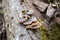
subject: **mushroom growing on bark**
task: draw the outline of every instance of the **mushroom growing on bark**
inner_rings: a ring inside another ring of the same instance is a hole
[[[29,19],[26,18],[18,18],[18,22],[23,23]]]
[[[34,22],[31,24],[26,26],[26,28],[28,28],[35,29],[40,27],[42,25],[38,23],[40,22],[37,21],[35,22]]]
[[[36,22],[37,21],[36,17],[32,16],[29,20],[22,24],[27,25],[32,24],[32,22]]]
[[[28,19],[26,18],[28,17],[24,18],[20,18],[19,21],[21,23],[24,25],[25,25],[26,28],[35,29],[40,27],[40,23],[37,21],[36,17],[32,16]]]
[[[38,22],[36,17],[32,15],[31,11],[28,12],[24,14],[23,15],[23,16],[18,19],[18,22],[23,24],[23,26],[24,24],[26,28],[35,29],[40,27],[40,23]],[[30,12],[30,13],[29,14],[29,12]]]

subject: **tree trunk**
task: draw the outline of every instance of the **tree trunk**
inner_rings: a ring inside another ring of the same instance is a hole
[[[22,15],[21,10],[22,12],[23,8],[20,4],[20,1],[18,0],[3,0],[4,9],[3,7],[4,14],[5,24],[5,25],[7,33],[7,40],[40,40],[40,33],[38,29],[35,30],[27,29],[23,26],[17,22],[17,18]],[[18,17],[18,15],[19,15],[19,16]]]

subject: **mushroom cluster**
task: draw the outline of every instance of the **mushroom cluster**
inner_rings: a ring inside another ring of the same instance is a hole
[[[26,28],[35,29],[40,27],[40,23],[38,22],[36,17],[32,15],[33,14],[29,12],[29,13],[24,12],[26,13],[22,15],[24,16],[18,18],[18,22],[21,24],[23,24]]]

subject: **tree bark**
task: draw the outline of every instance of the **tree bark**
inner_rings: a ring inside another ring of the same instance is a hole
[[[22,25],[17,22],[17,18],[20,16],[21,18],[22,15],[21,10],[22,12],[23,8],[20,4],[20,1],[18,0],[3,0],[4,9],[3,7],[4,14],[5,24],[5,25],[7,33],[7,40],[40,40],[40,33],[38,29],[35,30],[27,29]]]

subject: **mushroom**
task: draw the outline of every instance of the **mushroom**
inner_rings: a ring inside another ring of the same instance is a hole
[[[36,23],[33,23],[29,25],[26,26],[26,28],[28,28],[35,29],[40,27],[41,25],[40,26],[39,22],[34,22]]]
[[[32,15],[34,13],[34,9],[31,9],[30,7],[29,12],[28,12],[25,14]]]
[[[32,25],[28,25],[28,26],[25,27],[27,28],[32,28]]]
[[[32,29],[40,28],[41,25],[42,24],[37,21],[37,23],[33,23],[32,26],[33,24]],[[35,24],[36,24],[36,25],[35,26]]]
[[[31,15],[34,13],[34,9],[32,8],[31,4],[23,3],[24,8],[28,11],[27,12],[26,14]]]
[[[27,18],[18,18],[18,22],[23,23],[29,19]]]
[[[36,17],[32,16],[29,20],[22,24],[27,25],[32,24],[32,22],[36,22],[37,21]]]
[[[32,17],[26,14],[24,15],[23,16],[23,17],[28,18]]]
[[[31,29],[36,29],[40,27],[39,25],[35,25],[34,27],[33,25]]]

